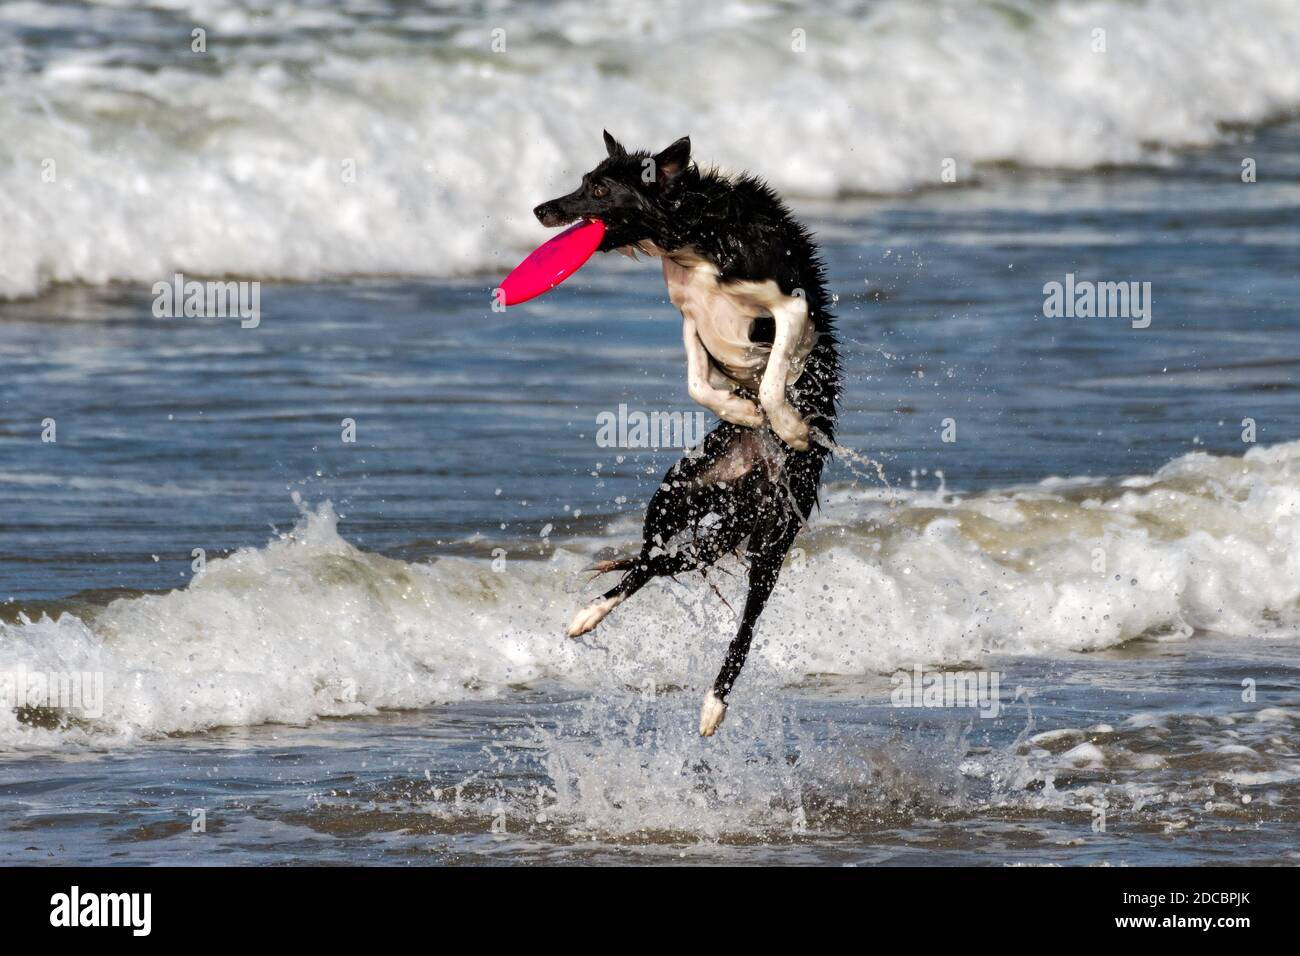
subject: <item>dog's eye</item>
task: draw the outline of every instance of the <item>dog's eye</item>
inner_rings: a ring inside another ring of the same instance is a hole
[[[596,185],[593,190],[593,195],[595,198],[602,199],[607,197],[610,191],[609,188],[603,185]]]

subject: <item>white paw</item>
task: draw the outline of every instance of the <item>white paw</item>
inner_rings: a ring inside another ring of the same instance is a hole
[[[726,421],[746,427],[757,428],[762,426],[764,422],[764,415],[760,408],[751,400],[735,397],[719,413],[719,417]]]
[[[770,415],[772,427],[776,434],[789,446],[796,451],[806,451],[809,447],[810,429],[791,406],[787,405],[779,409],[773,411]]]
[[[705,698],[701,712],[699,732],[702,737],[711,737],[724,720],[727,709],[727,705],[711,688]]]
[[[622,600],[622,595],[599,600],[579,610],[573,619],[566,633],[570,637],[577,637],[594,629]]]

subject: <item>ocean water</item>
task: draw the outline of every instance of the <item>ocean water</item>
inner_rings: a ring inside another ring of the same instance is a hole
[[[0,706],[0,860],[9,863],[380,863],[745,862],[893,864],[1295,864],[1300,788],[1300,9],[1283,2],[907,3],[623,5],[596,19],[580,4],[212,3],[14,3],[0,9],[0,396],[0,677],[86,674],[93,706]],[[768,175],[822,241],[844,342],[847,391],[823,504],[786,567],[718,737],[695,736],[697,709],[735,629],[744,567],[649,586],[580,643],[562,637],[569,616],[598,589],[581,568],[634,545],[646,500],[681,449],[608,447],[603,417],[656,412],[689,414],[678,322],[654,264],[599,256],[561,289],[503,316],[490,310],[493,284],[545,234],[528,213],[600,159],[602,126],[630,144],[660,146],[688,132],[699,160]],[[156,317],[153,285],[176,274],[260,281],[260,319]],[[1150,321],[1045,315],[1045,284],[1080,280],[1149,283]],[[893,674],[917,669],[997,675],[997,716],[966,707],[895,706]]]

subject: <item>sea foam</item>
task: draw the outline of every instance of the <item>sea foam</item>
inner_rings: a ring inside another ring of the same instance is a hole
[[[570,614],[594,589],[581,589],[579,571],[601,547],[631,545],[624,524],[602,537],[561,543],[547,560],[448,557],[418,565],[363,551],[346,541],[329,504],[321,504],[270,543],[215,559],[182,590],[117,599],[95,611],[0,623],[0,671],[103,674],[103,714],[68,723],[22,719],[9,707],[0,708],[0,745],[41,747],[271,722],[305,723],[315,719],[491,697],[546,680],[591,693],[676,685],[701,695],[714,676],[736,626],[734,614],[703,581],[655,582],[614,613],[582,644],[562,636]],[[792,556],[762,623],[745,678],[748,694],[797,684],[813,675],[880,675],[901,668],[977,661],[989,654],[1053,655],[1112,647],[1134,639],[1210,631],[1243,639],[1296,633],[1300,620],[1300,441],[1228,458],[1193,452],[1148,475],[1112,482],[1050,482],[965,496],[837,487]],[[732,608],[743,599],[743,567],[712,576]]]
[[[30,297],[56,282],[152,284],[175,274],[300,279],[356,275],[447,276],[498,272],[547,235],[528,213],[541,200],[567,190],[602,156],[602,125],[631,145],[656,147],[689,133],[699,160],[755,170],[794,197],[899,191],[938,182],[946,159],[965,183],[979,164],[1001,162],[1057,168],[1170,161],[1171,150],[1223,141],[1225,124],[1252,124],[1292,113],[1300,103],[1300,6],[1289,0],[1095,0],[1069,4],[964,0],[849,2],[798,12],[776,5],[613,2],[595,22],[585,4],[503,5],[470,17],[413,4],[394,8],[377,26],[371,5],[278,4],[273,18],[231,0],[217,0],[188,9],[6,5],[0,18],[0,297]],[[207,28],[205,54],[190,51],[190,28]]]

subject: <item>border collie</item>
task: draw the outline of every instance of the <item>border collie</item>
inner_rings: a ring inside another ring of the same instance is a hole
[[[776,583],[784,558],[815,504],[824,462],[830,454],[842,377],[822,264],[814,240],[769,186],[755,177],[700,169],[691,161],[689,138],[681,138],[659,153],[629,152],[605,131],[607,158],[584,176],[578,190],[535,207],[535,215],[545,227],[558,227],[580,219],[601,220],[607,228],[599,250],[660,257],[670,300],[682,313],[689,396],[722,420],[703,442],[669,470],[647,507],[641,551],[635,556],[598,563],[592,570],[623,573],[619,583],[576,615],[567,633],[574,637],[593,630],[613,609],[655,577],[706,569],[747,541],[748,593],[737,633],[702,708],[699,734],[711,737],[726,716],[727,699],[747,657],[756,623]]]

